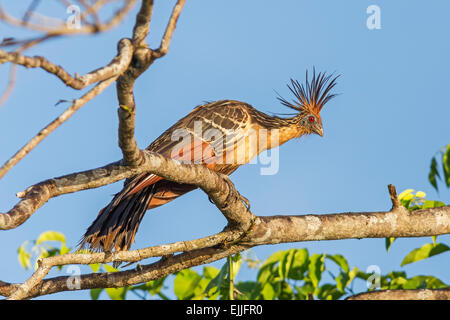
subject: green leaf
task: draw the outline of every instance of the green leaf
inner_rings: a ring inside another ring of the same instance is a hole
[[[299,286],[295,286],[296,292],[297,290],[296,297],[299,300],[310,300],[310,296],[312,296],[315,290],[311,283],[309,282],[300,287]]]
[[[394,237],[388,237],[390,238],[385,238],[385,243],[386,251],[389,252],[389,250],[396,238]]]
[[[403,286],[403,289],[425,289],[427,286],[426,281],[423,279],[417,277],[413,277],[413,278],[407,280]]]
[[[191,269],[186,269],[177,273],[174,282],[174,292],[178,299],[182,300],[186,300],[190,299],[194,297],[194,291],[197,286],[202,278],[197,272]]]
[[[437,237],[436,235],[431,237],[433,242],[433,245],[436,245]]]
[[[70,252],[71,249],[67,247],[66,247],[65,243],[62,243],[62,244],[59,254],[62,255],[66,254],[66,253]]]
[[[278,270],[279,270],[279,274],[282,279],[286,279],[288,276],[296,251],[296,249],[292,249],[285,251],[285,255],[282,257]]]
[[[274,300],[274,299],[277,295],[276,290],[273,284],[269,282],[266,282],[261,291],[261,294],[264,300]]]
[[[276,276],[275,273],[276,272],[278,276],[278,269],[274,270],[274,265],[281,261],[286,254],[286,251],[278,251],[274,253],[266,260],[258,271],[257,280],[263,284]]]
[[[107,264],[103,264],[103,266],[107,272],[117,272],[120,270],[118,269],[113,267]]]
[[[219,274],[220,270],[214,267],[209,266],[205,266],[203,270],[203,276],[208,279],[213,279]]]
[[[444,244],[440,243],[432,244],[434,243],[428,243],[419,248],[417,248],[411,251],[404,259],[401,264],[401,266],[402,266],[418,261],[434,256],[444,252],[450,250],[450,247]]]
[[[398,195],[398,198],[401,200],[410,200],[415,196],[411,193],[415,190],[413,189],[407,189],[405,190]]]
[[[308,268],[309,262],[309,257],[308,250],[306,249],[296,249],[294,257],[288,274],[288,278],[296,280],[301,280],[304,278],[304,274]]]
[[[447,187],[450,187],[450,144],[448,144],[442,158],[442,163],[444,176],[444,180],[445,182]]]
[[[90,295],[92,300],[98,300],[98,299],[100,295],[103,290],[103,288],[98,288],[94,289],[91,289],[90,291]]]
[[[403,206],[408,209],[409,209],[410,205],[414,198],[414,195],[411,193],[415,190],[413,189],[407,189],[400,193],[398,197],[402,205]]]
[[[316,290],[316,294],[319,299],[324,300],[336,300],[343,295],[343,293],[337,290],[336,286],[327,283],[323,285]]]
[[[205,289],[204,293],[208,293],[208,294],[212,295],[218,292],[222,286],[223,283],[226,277],[228,270],[228,262],[226,262],[222,267],[218,274],[211,280]],[[215,287],[215,290],[211,292],[212,288],[213,290]]]
[[[294,293],[290,285],[285,281],[281,280],[280,282],[279,280],[279,286],[280,290],[278,297],[281,300],[292,300],[294,296]]]
[[[420,275],[412,278],[410,279],[414,279],[417,278],[424,282],[425,282],[426,286],[424,287],[430,289],[434,289],[445,288],[449,286],[443,282],[439,279],[433,276],[426,276]]]
[[[232,270],[233,276],[235,279],[239,271],[243,261],[241,258],[240,254],[236,254],[231,257],[232,263],[231,268],[232,266]]]
[[[342,255],[338,254],[332,255],[328,255],[327,253],[326,258],[331,260],[337,264],[345,273],[348,273],[350,269],[347,261]]]
[[[341,292],[345,292],[345,288],[349,282],[350,278],[348,274],[343,272],[341,272],[335,277],[336,285],[337,289]]]
[[[360,270],[356,267],[354,268],[348,273],[349,277],[349,280],[347,284],[348,285],[354,280],[357,275],[359,271]]]
[[[419,198],[424,198],[426,197],[426,193],[422,191],[417,191],[415,196]]]
[[[278,251],[269,256],[269,258],[264,262],[263,266],[266,265],[272,264],[276,264],[276,263],[281,261],[281,260],[284,256],[286,253],[286,251]]]
[[[24,269],[28,269],[31,268],[31,259],[32,255],[26,250],[26,247],[29,242],[30,241],[25,241],[18,249],[18,259],[20,264]]]
[[[147,291],[153,296],[154,295],[160,295],[164,300],[164,297],[161,292],[161,291],[163,287],[165,279],[166,281],[167,276],[165,277],[154,280],[149,281],[143,284],[134,286],[129,288],[129,290],[134,291],[138,290]]]
[[[309,268],[309,272],[308,275],[314,287],[317,288],[319,283],[321,279],[322,273],[324,270],[324,263],[325,255],[321,254],[313,254],[310,258]]]
[[[239,295],[239,300],[255,300],[260,296],[262,289],[261,283],[260,282],[250,281],[246,281],[242,282],[239,282],[235,284],[236,289],[243,294]]]
[[[439,201],[429,200],[425,200],[424,202],[424,206],[423,204],[422,209],[432,208],[445,206],[445,204],[443,202]]]
[[[441,179],[437,167],[437,161],[435,157],[433,157],[431,161],[429,174],[428,177],[429,181],[434,188],[438,191],[437,179],[436,178],[437,176],[440,180]]]
[[[389,289],[394,290],[399,289],[403,289],[405,285],[406,285],[408,281],[405,277],[399,276],[392,279],[388,286]]]
[[[126,287],[123,287],[119,288],[106,288],[105,290],[110,298],[113,300],[125,300],[127,289]]]
[[[92,269],[94,273],[97,273],[99,270],[101,266],[101,264],[99,263],[94,263],[96,264],[91,264],[89,265],[91,269]]]
[[[46,231],[41,234],[36,241],[36,244],[41,244],[42,242],[49,241],[57,241],[63,243],[61,244],[65,244],[66,240],[64,235],[60,232],[54,231]]]

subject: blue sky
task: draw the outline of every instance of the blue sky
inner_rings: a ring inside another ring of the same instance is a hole
[[[286,85],[291,77],[303,80],[306,69],[341,73],[336,90],[340,95],[322,109],[324,137],[312,136],[288,142],[280,148],[280,170],[276,175],[262,176],[257,165],[242,166],[231,177],[239,191],[251,201],[253,212],[258,215],[299,214],[319,214],[358,211],[382,211],[391,208],[386,184],[393,183],[399,192],[408,188],[425,191],[428,198],[450,203],[450,190],[434,191],[427,179],[430,160],[437,150],[450,142],[448,88],[450,45],[448,39],[450,2],[435,0],[432,6],[422,1],[363,1],[359,0],[339,1],[188,1],[180,17],[168,55],[154,64],[136,83],[135,96],[137,107],[136,140],[143,149],[169,126],[204,101],[231,99],[244,101],[265,112],[287,112],[276,100],[275,90],[284,96],[289,96]],[[117,102],[113,86],[84,107],[35,149],[0,181],[1,211],[6,212],[17,202],[16,193],[37,182],[60,175],[101,166],[122,158],[117,143]],[[23,241],[36,238],[42,231],[55,230],[65,233],[69,246],[74,246],[100,210],[122,186],[121,182],[112,185],[52,199],[19,228],[0,233],[1,281],[22,282],[32,274],[19,266],[16,250]],[[26,70],[20,66],[16,86],[10,99],[0,109],[0,162],[4,162],[43,127],[61,113],[67,105],[54,105],[60,99],[75,99],[83,94],[66,87],[57,79],[41,70]],[[147,212],[136,237],[135,248],[201,237],[220,231],[227,221],[201,191],[195,191],[160,208]],[[429,242],[429,238],[397,239],[388,255],[384,248],[384,239],[344,240],[286,244],[253,248],[252,252],[260,259],[265,259],[276,250],[305,247],[312,253],[342,253],[351,265],[364,270],[370,265],[379,265],[383,274],[400,268],[401,259],[411,250]],[[117,40],[130,36],[136,9],[120,26],[105,34],[94,36],[80,36],[50,41],[28,51],[27,55],[43,55],[72,73],[83,74],[107,63],[115,54]],[[449,253],[403,267],[408,275],[431,274],[450,284]],[[156,1],[150,40],[151,47],[157,47],[174,1]],[[374,4],[381,8],[381,30],[369,30],[366,25],[367,7]],[[0,24],[0,37],[23,37],[32,34]],[[57,294],[46,298],[61,299],[81,299],[89,297],[87,291]],[[65,8],[54,5],[44,10],[65,20]],[[6,87],[9,65],[0,65],[0,88]],[[2,2],[20,15],[26,6],[18,2]],[[253,271],[243,270],[240,279],[255,278]],[[437,238],[448,245],[449,235]]]

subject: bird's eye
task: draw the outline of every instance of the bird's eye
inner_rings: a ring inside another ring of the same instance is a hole
[[[313,116],[309,116],[308,119],[309,122],[311,123],[315,122],[315,117]]]

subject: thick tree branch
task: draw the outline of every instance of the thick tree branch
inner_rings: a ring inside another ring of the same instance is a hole
[[[442,289],[420,289],[398,290],[387,290],[366,292],[349,297],[347,300],[450,300],[450,288],[444,288]]]
[[[137,167],[131,167],[124,165],[119,161],[100,168],[79,172],[47,180],[32,186],[23,192],[17,194],[22,200],[6,214],[0,214],[0,230],[13,229],[25,222],[34,212],[51,198],[65,194],[98,187],[113,183],[143,173],[153,173],[166,179],[173,181],[192,184],[204,190],[233,224],[249,226],[253,218],[239,194],[232,186],[227,177],[213,171],[202,165],[188,164],[183,164],[155,153],[143,150],[142,154],[145,160],[143,164]]]
[[[39,268],[30,279],[20,286],[16,284],[10,285],[17,289],[11,299],[18,299],[27,298],[37,295],[47,294],[67,290],[67,277],[60,277],[47,280],[42,280],[52,267],[59,265],[74,264],[106,263],[113,261],[124,261],[135,262],[149,257],[164,256],[181,251],[185,252],[172,258],[166,258],[159,262],[145,266],[136,270],[130,270],[116,273],[110,278],[111,274],[94,274],[82,276],[80,289],[86,289],[100,287],[118,287],[126,285],[132,285],[156,279],[185,268],[218,260],[228,255],[233,254],[258,245],[288,242],[340,239],[399,237],[425,236],[450,233],[450,206],[409,212],[401,207],[385,212],[351,213],[320,215],[288,216],[256,217],[254,224],[244,233],[231,227],[218,234],[201,239],[124,252],[67,255],[47,258],[39,262]],[[0,288],[0,293],[7,296],[11,295],[11,288],[5,285]],[[246,209],[241,207],[238,212]]]
[[[404,212],[392,212],[396,210],[384,212],[363,213],[274,217],[258,217],[254,228],[249,231],[244,238],[235,244],[228,242],[230,238],[237,237],[229,231],[222,232],[215,238],[206,238],[197,240],[194,247],[191,242],[178,243],[127,252],[70,255],[50,258],[35,275],[33,280],[42,280],[41,276],[48,271],[51,266],[73,263],[83,264],[116,261],[136,261],[139,256],[143,259],[157,254],[163,255],[179,251],[189,251],[136,269],[113,273],[90,274],[82,276],[79,289],[118,287],[136,284],[156,279],[186,268],[215,261],[230,255],[258,245],[286,242],[339,239],[353,239],[363,237],[378,237],[382,238],[392,236],[398,237],[421,236],[450,233],[450,206],[411,212],[408,216],[402,216]],[[15,297],[28,298],[34,296],[69,290],[67,286],[68,277],[59,277],[35,282]],[[426,231],[419,232],[416,226],[421,217],[425,219]],[[12,290],[8,287],[4,287],[0,293],[7,296]],[[209,247],[196,249],[197,245],[204,245]],[[361,228],[363,224],[367,230],[355,231]],[[217,245],[222,240],[226,240],[223,245]],[[342,226],[346,226],[343,232],[339,230]],[[19,286],[14,283],[14,289]]]

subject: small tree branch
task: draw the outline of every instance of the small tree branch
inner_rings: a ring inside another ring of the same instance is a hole
[[[106,66],[95,70],[80,77],[78,76],[73,77],[60,66],[53,64],[43,57],[38,56],[32,57],[22,55],[17,52],[7,52],[0,49],[0,63],[10,62],[30,68],[40,68],[56,76],[68,86],[80,90],[92,84],[121,74],[130,63],[133,53],[133,47],[131,41],[128,39],[122,39],[118,45],[118,55]]]
[[[159,49],[155,52],[145,46],[145,39],[148,35],[150,22],[153,9],[153,0],[143,0],[141,7],[137,15],[135,25],[133,31],[133,42],[136,48],[133,58],[133,62],[129,67],[126,72],[119,77],[116,88],[119,104],[118,114],[119,118],[119,146],[122,151],[124,163],[130,166],[139,166],[144,160],[142,154],[139,149],[134,137],[135,123],[135,115],[136,109],[133,92],[135,82],[140,75],[148,69],[155,59],[159,58],[166,54],[179,16],[186,0],[178,0],[174,7]]]
[[[392,207],[393,209],[401,207],[401,204],[399,198],[398,199],[396,188],[391,184],[389,184],[388,187],[389,194],[392,202]]]
[[[33,149],[52,132],[63,123],[69,119],[74,113],[89,101],[102,92],[110,85],[116,80],[116,77],[105,80],[101,82],[88,92],[80,98],[74,101],[72,105],[67,109],[58,117],[50,123],[44,128],[35,136],[12,157],[0,168],[0,179],[13,167],[29,153]]]
[[[222,232],[215,235],[190,241],[184,241],[142,249],[130,251],[109,252],[105,252],[86,254],[69,254],[42,259],[38,261],[38,268],[28,280],[18,287],[9,298],[13,300],[20,300],[28,297],[28,293],[43,280],[53,267],[71,264],[88,264],[114,262],[137,262],[152,257],[167,256],[181,251],[186,252],[202,248],[211,247],[232,239],[232,235],[230,231],[228,232]]]
[[[16,77],[17,65],[13,64],[11,67],[9,78],[9,80],[6,88],[2,95],[0,97],[0,107],[4,104],[11,94],[14,88]]]
[[[136,21],[133,30],[133,37],[132,37],[134,45],[137,47],[141,46],[145,46],[145,40],[149,32],[150,21],[152,16],[153,11],[154,1],[152,0],[142,0],[141,6],[139,11],[136,17]]]
[[[97,273],[80,276],[80,286],[74,289],[68,288],[68,283],[69,277],[57,277],[45,280],[32,288],[27,293],[25,298],[31,298],[36,296],[45,295],[58,292],[72,290],[80,290],[96,288],[122,287],[142,283],[161,278],[178,271],[204,263],[210,263],[247,249],[242,246],[233,246],[231,247],[217,249],[212,247],[195,250],[173,256],[166,257],[157,262],[134,269],[111,273]],[[6,295],[13,290],[9,286],[0,287],[0,295]],[[17,290],[19,284],[10,284]]]
[[[18,19],[6,13],[0,5],[0,20],[14,26],[23,27],[36,31],[46,32],[48,36],[52,37],[64,35],[81,34],[92,34],[107,31],[119,24],[126,16],[136,2],[136,0],[125,0],[123,7],[116,11],[110,19],[102,23],[97,23],[93,25],[89,24],[77,28],[66,25],[65,20],[58,20],[59,25],[55,27],[50,27],[43,24],[37,24],[27,21],[24,23],[22,19]],[[96,1],[90,8],[81,13],[80,18],[84,20],[86,16],[94,14],[108,2],[106,1]],[[49,18],[46,20],[54,20],[54,18]]]
[[[351,296],[346,300],[450,300],[450,288],[445,288],[441,289],[419,289],[397,290],[389,290],[375,291],[367,292]]]
[[[185,0],[178,0],[176,4],[173,9],[171,16],[160,45],[158,49],[154,50],[153,55],[155,58],[159,58],[167,54],[169,49],[171,40],[180,14],[184,6],[185,2]]]
[[[119,43],[118,48],[119,52],[117,56],[108,66],[81,77],[85,83],[90,83],[95,80],[95,81],[106,78],[98,84],[92,89],[80,98],[74,101],[72,105],[67,109],[57,118],[50,123],[35,136],[0,168],[0,179],[13,167],[53,131],[72,116],[77,111],[84,105],[106,89],[110,85],[116,80],[118,76],[127,68],[131,61],[132,53],[132,48],[130,40],[126,39],[122,39]],[[58,68],[52,71],[62,70]]]

